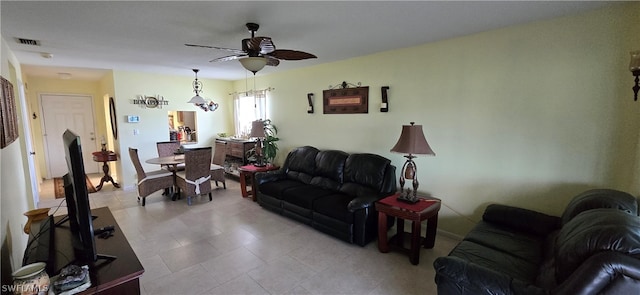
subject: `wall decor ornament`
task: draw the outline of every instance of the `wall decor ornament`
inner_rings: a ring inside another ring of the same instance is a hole
[[[162,109],[162,106],[168,105],[168,100],[165,100],[163,96],[160,95],[154,96],[139,95],[134,99],[133,100],[133,104],[139,105],[142,108],[155,108]]]
[[[0,148],[4,148],[17,139],[19,135],[18,129],[17,116],[14,95],[13,85],[6,79],[0,76],[0,120],[1,124],[0,129]]]
[[[343,81],[342,83],[335,86],[328,86],[331,88],[323,91],[323,114],[343,114],[364,113],[368,113],[368,97],[369,87],[367,86],[362,87],[360,82],[356,85]]]
[[[388,89],[391,87],[387,86],[383,86],[382,88],[381,86],[382,97],[382,101],[380,111],[383,112],[387,112],[389,111],[388,94],[387,95]]]
[[[314,94],[312,93],[308,93],[307,96],[308,104],[307,113],[311,114],[314,113],[313,100]]]

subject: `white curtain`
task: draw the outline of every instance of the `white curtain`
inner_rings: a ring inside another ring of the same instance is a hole
[[[234,106],[235,134],[238,136],[242,136],[250,134],[251,128],[251,122],[260,119],[266,119],[266,94],[267,90],[258,90],[254,91],[250,91],[242,93],[234,93]]]

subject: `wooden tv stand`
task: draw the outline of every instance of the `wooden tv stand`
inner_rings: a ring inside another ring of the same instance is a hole
[[[140,285],[139,278],[143,275],[144,269],[113,216],[108,207],[92,209],[92,215],[96,217],[93,221],[93,230],[113,224],[115,230],[113,236],[106,239],[95,237],[97,254],[116,256],[116,260],[109,260],[99,259],[94,262],[73,261],[77,258],[71,243],[72,239],[68,221],[55,228],[54,237],[54,245],[55,257],[53,261],[56,273],[50,275],[51,277],[58,274],[63,267],[71,263],[81,266],[88,264],[92,286],[79,294],[140,294]],[[54,217],[54,222],[60,221],[64,216]]]

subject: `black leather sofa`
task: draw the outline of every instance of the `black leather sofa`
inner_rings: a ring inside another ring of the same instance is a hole
[[[280,170],[256,173],[257,190],[257,202],[263,207],[310,225],[316,229],[348,242],[364,246],[377,236],[377,214],[374,203],[378,200],[394,193],[396,189],[395,166],[391,165],[390,160],[376,154],[358,153],[351,154],[336,150],[325,150],[321,151],[314,147],[306,146],[292,149]]]
[[[640,294],[640,220],[636,198],[624,192],[606,189],[588,190],[572,199],[561,217],[551,216],[525,209],[495,204],[489,205],[484,212],[483,218],[446,257],[439,257],[434,262],[438,294],[568,294],[572,295],[587,294]]]

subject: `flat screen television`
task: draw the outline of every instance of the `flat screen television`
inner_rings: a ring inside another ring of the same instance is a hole
[[[63,133],[63,140],[68,171],[64,178],[65,184],[65,194],[68,210],[68,217],[71,231],[75,239],[74,244],[82,258],[91,261],[97,261],[99,258],[104,259],[115,259],[115,257],[106,255],[101,255],[97,253],[93,225],[93,218],[90,207],[88,190],[85,179],[86,177],[84,167],[80,137],[68,129]]]

